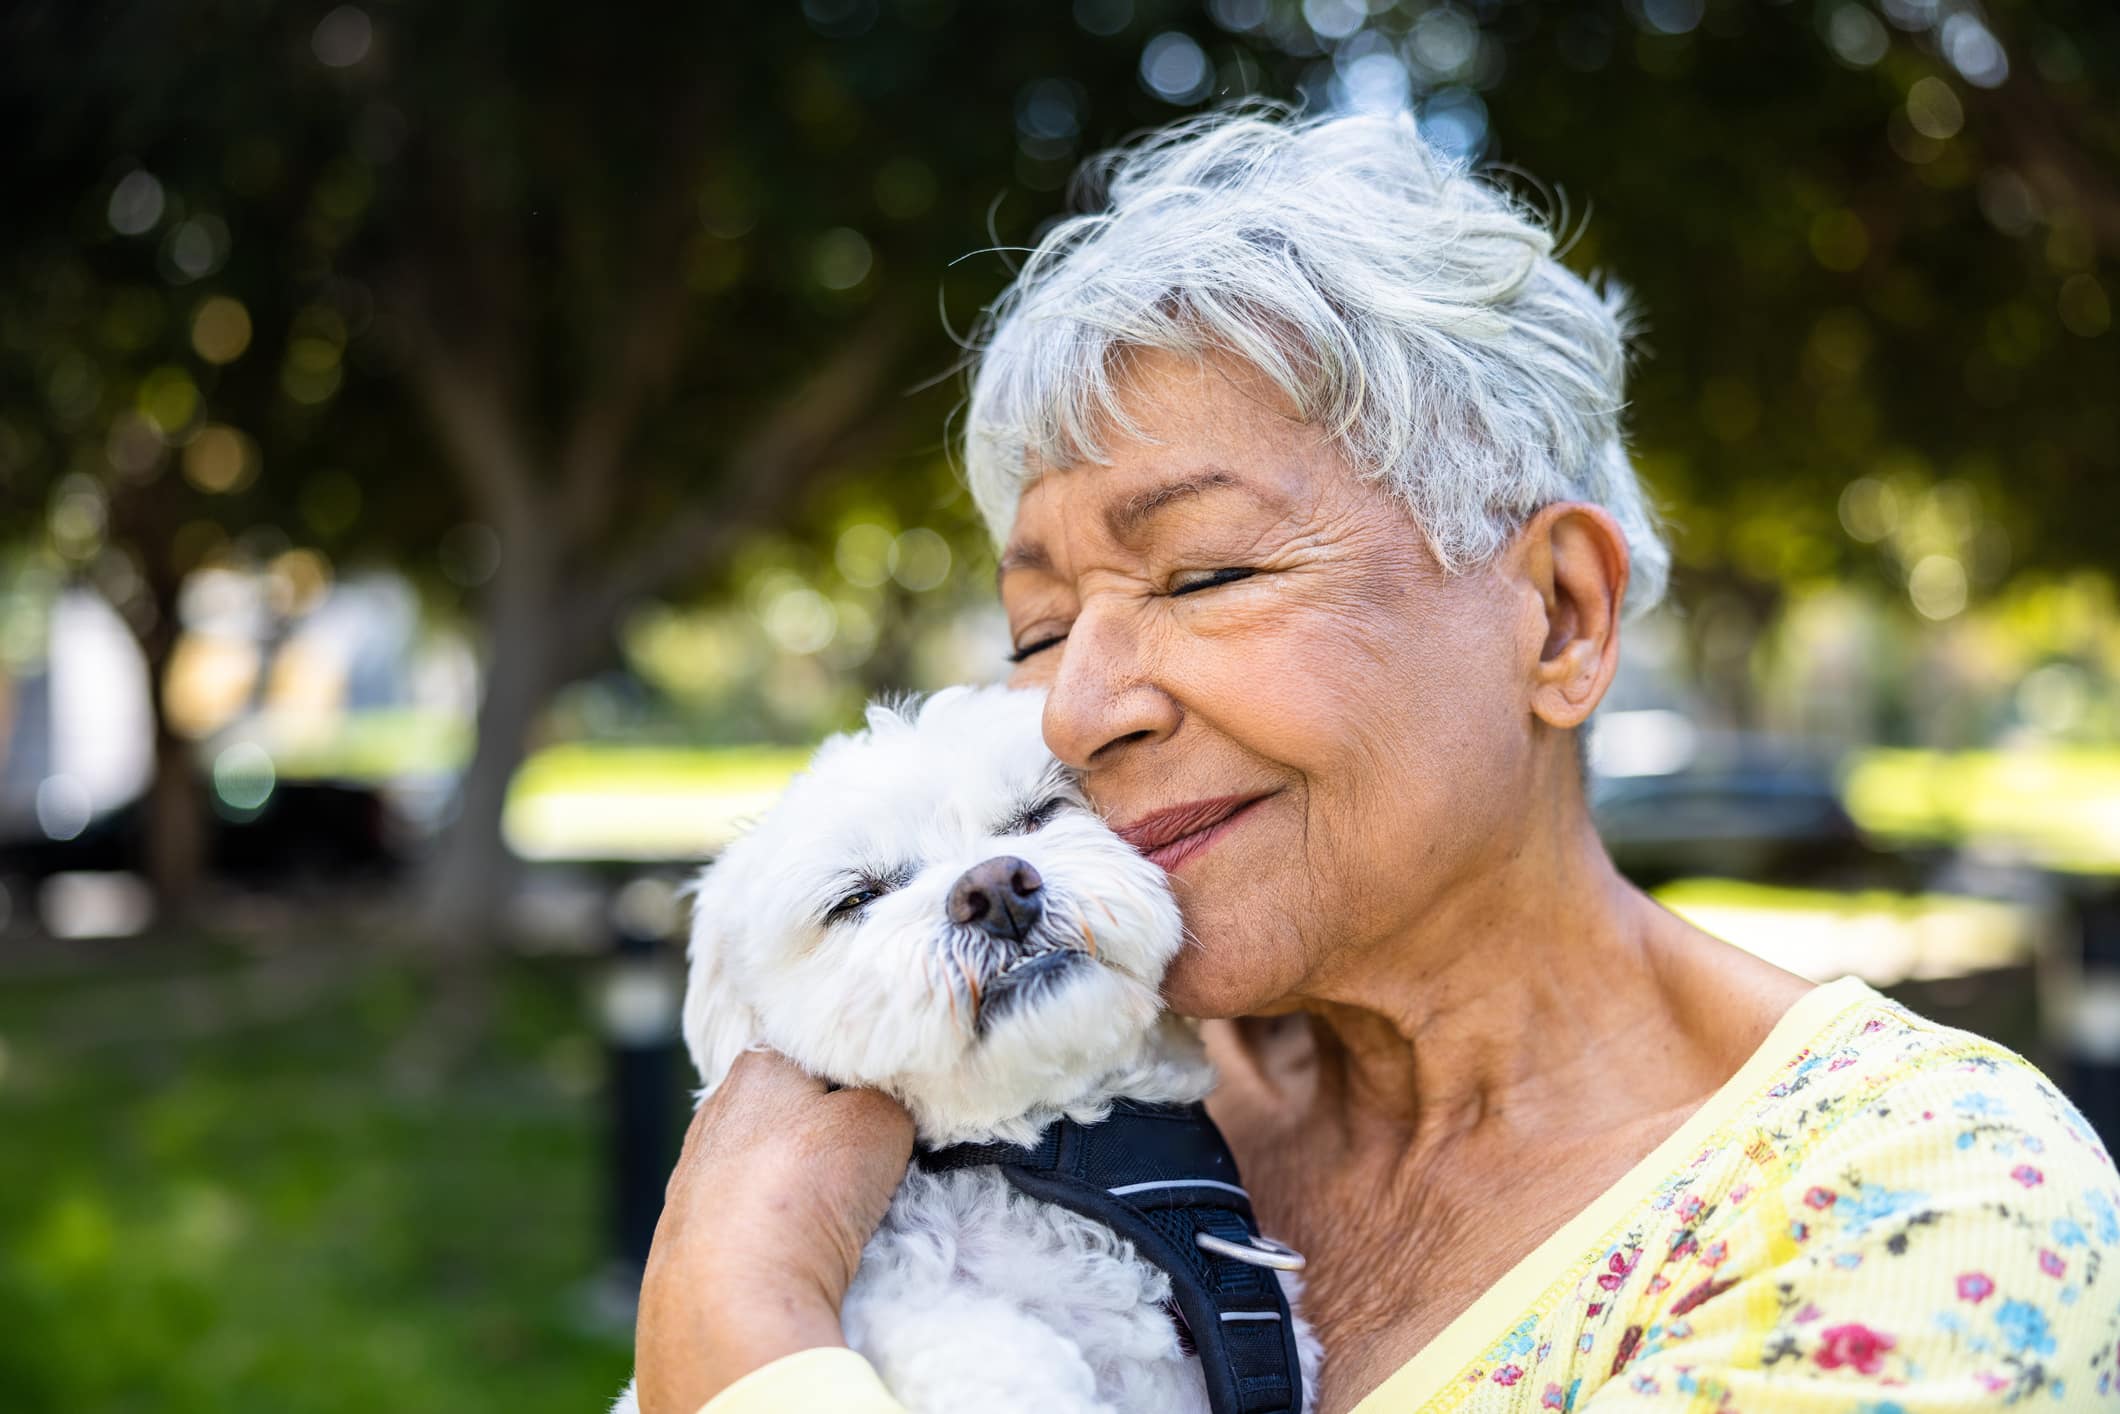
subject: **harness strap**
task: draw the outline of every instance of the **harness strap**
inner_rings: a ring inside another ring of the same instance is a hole
[[[1300,1414],[1303,1388],[1293,1325],[1283,1289],[1271,1269],[1201,1249],[1195,1240],[1203,1232],[1249,1250],[1259,1230],[1229,1149],[1202,1104],[1162,1105],[1120,1100],[1107,1120],[1087,1127],[1066,1118],[1052,1124],[1029,1147],[978,1142],[916,1152],[915,1162],[930,1173],[994,1164],[1015,1189],[1102,1223],[1133,1243],[1142,1256],[1170,1275],[1182,1336],[1200,1356],[1212,1414]]]

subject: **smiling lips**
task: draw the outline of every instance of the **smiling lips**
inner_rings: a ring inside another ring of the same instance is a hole
[[[1235,795],[1198,801],[1155,811],[1116,831],[1126,841],[1167,872],[1174,871],[1179,865],[1207,848],[1264,795]]]

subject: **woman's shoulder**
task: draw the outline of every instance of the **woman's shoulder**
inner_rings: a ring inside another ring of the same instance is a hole
[[[2022,1195],[2058,1180],[2089,1186],[2109,1200],[2120,1199],[2112,1158],[2096,1132],[2058,1086],[2022,1054],[1992,1039],[1930,1019],[1858,982],[1847,990],[1847,1003],[1791,1057],[1759,1096],[1751,1115],[1752,1143],[1764,1150],[1770,1166],[1811,1179],[1859,1160],[1900,1180],[1921,1179],[1959,1193],[1975,1188]]]
[[[2024,1056],[1990,1039],[1936,1022],[1855,983],[1786,1056],[1771,1058],[1771,1075],[1741,1109],[1725,1149],[1734,1186],[1686,1209],[1694,1223],[1671,1247],[1662,1305],[1643,1314],[1643,1332],[1612,1370],[1632,1396],[1665,1396],[1677,1405],[1706,1393],[1746,1408],[1962,1408],[1967,1398],[2013,1401],[2036,1392],[2056,1400],[2111,1395],[2120,1319],[2120,1189],[2108,1151],[2068,1098]],[[1872,1407],[1853,1398],[1865,1386],[1874,1389]]]

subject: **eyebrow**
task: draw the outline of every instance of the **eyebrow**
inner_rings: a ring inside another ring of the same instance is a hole
[[[1235,474],[1219,467],[1210,467],[1137,494],[1107,508],[1104,514],[1106,529],[1113,538],[1123,540],[1137,533],[1148,520],[1176,501],[1222,489],[1238,490],[1262,505],[1276,504],[1274,499]],[[1015,570],[1052,570],[1052,561],[1043,547],[1031,541],[1008,548],[999,559],[996,572],[996,583]]]

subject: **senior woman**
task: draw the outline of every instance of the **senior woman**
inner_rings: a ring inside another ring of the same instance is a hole
[[[1898,1411],[2083,1407],[2118,1396],[2120,1192],[2109,1155],[2070,1103],[2016,1053],[1916,1015],[1852,978],[1816,987],[1669,914],[1615,872],[1587,811],[1577,738],[1615,673],[1622,618],[1659,598],[1668,560],[1621,441],[1624,312],[1555,261],[1548,235],[1490,186],[1435,156],[1405,119],[1223,116],[1183,124],[1118,155],[1105,210],[1055,228],[996,312],[967,413],[968,474],[997,540],[1016,682],[1049,688],[1044,734],[1102,810],[1169,870],[1193,939],[1164,988],[1173,1009],[1205,1019],[1224,1082],[1212,1101],[1266,1226],[1309,1255],[1305,1308],[1326,1350],[1319,1410]],[[693,1123],[644,1286],[636,1358],[646,1414],[896,1410],[877,1374],[841,1344],[836,1305],[908,1159],[909,1122],[885,1097],[831,1092],[763,1052],[746,1057]]]

